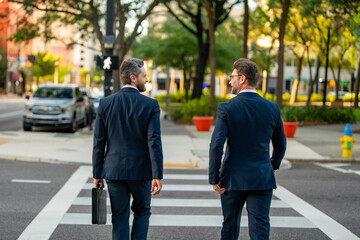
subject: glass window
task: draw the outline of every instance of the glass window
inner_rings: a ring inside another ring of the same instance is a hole
[[[61,98],[70,99],[74,97],[73,94],[72,88],[40,88],[35,92],[33,97],[42,98]]]

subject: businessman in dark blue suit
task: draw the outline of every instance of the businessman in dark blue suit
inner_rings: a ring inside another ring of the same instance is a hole
[[[243,207],[246,202],[250,239],[269,239],[270,226],[269,221],[269,215],[272,192],[276,185],[274,173],[279,167],[286,150],[286,139],[278,105],[267,100],[258,95],[255,90],[260,75],[257,65],[248,59],[241,58],[233,64],[234,70],[230,76],[232,93],[238,95],[225,103],[218,104],[216,124],[212,137],[210,145],[209,182],[217,193],[221,194],[221,201],[224,220],[220,239],[238,240],[240,229],[240,221]],[[270,157],[269,150],[270,141],[272,141],[273,147],[272,157]],[[224,141],[227,141],[225,155],[222,161]]]
[[[120,68],[120,78],[124,86],[119,92],[101,100],[98,108],[94,133],[93,160],[93,174],[95,187],[98,183],[103,187],[104,183],[103,179],[107,181],[111,204],[113,229],[112,236],[113,240],[129,240],[130,194],[133,198],[131,209],[134,213],[131,235],[132,240],[141,240],[146,239],[149,225],[151,196],[160,193],[162,186],[161,180],[163,176],[163,159],[160,128],[160,109],[157,101],[141,94],[145,89],[145,84],[147,80],[143,60],[133,58],[124,61]]]

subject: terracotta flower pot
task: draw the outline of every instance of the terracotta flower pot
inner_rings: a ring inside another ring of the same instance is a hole
[[[210,116],[203,116],[205,117],[198,116],[194,116],[192,119],[197,129],[197,131],[209,131],[212,124],[214,118]]]
[[[295,134],[297,128],[299,124],[299,122],[283,122],[284,130],[285,134],[287,138],[293,138]]]

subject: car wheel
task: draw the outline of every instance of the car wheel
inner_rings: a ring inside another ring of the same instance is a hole
[[[83,120],[80,126],[82,128],[86,127],[88,123],[87,119],[87,115],[85,115]]]
[[[76,117],[74,116],[73,120],[69,129],[70,134],[71,133],[75,133],[77,131],[78,127],[76,120]]]
[[[28,125],[24,124],[23,125],[23,130],[26,131],[32,131],[32,127]]]

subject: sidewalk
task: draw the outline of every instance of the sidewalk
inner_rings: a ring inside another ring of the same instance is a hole
[[[0,159],[41,162],[82,164],[91,165],[93,132],[88,128],[84,128],[73,134],[58,132],[53,132],[35,131],[31,132],[15,131],[8,131],[0,132]],[[291,162],[351,162],[356,161],[360,162],[360,145],[358,142],[354,143],[353,154],[354,158],[349,159],[345,159],[340,156],[342,152],[340,139],[343,135],[345,124],[334,125],[316,126],[299,127],[296,133],[295,138],[287,140],[287,148],[285,159]],[[208,132],[197,132],[194,125],[178,125],[164,118],[163,112],[161,116],[162,137],[164,157],[164,166],[169,167],[191,167],[208,168],[208,150],[213,128]],[[360,123],[351,125],[353,132],[353,137],[360,141]],[[284,161],[283,168],[287,168],[291,166],[288,161]],[[354,133],[354,131],[359,131],[359,133]]]

